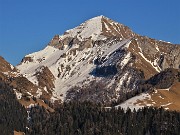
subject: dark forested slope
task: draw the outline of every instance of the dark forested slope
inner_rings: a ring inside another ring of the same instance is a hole
[[[6,84],[4,83],[0,80],[0,134],[3,135],[12,135],[14,130],[19,131],[24,131],[26,126],[26,122],[27,114],[25,109],[18,101],[15,94],[14,93],[13,89]]]
[[[157,109],[155,108],[143,108],[142,110],[134,111],[132,112],[130,109],[125,112],[121,109],[106,109],[98,105],[86,102],[82,103],[78,102],[79,103],[66,103],[60,107],[53,113],[49,113],[43,108],[38,106],[31,109],[31,114],[30,112],[31,120],[29,126],[30,130],[27,131],[27,134],[32,135],[74,135],[178,135],[180,132],[180,113],[166,111],[162,108]]]

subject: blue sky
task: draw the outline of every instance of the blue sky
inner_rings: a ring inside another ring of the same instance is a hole
[[[69,0],[65,1],[57,0],[0,0],[0,56],[2,56],[8,61],[14,65],[18,64],[25,55],[39,50],[44,48],[55,34],[63,34],[65,30],[72,28],[78,25],[86,20],[96,16],[103,15],[128,26],[135,32],[139,34],[148,36],[157,39],[168,41],[174,43],[180,43],[180,0],[149,0],[151,1],[140,0],[134,1],[136,0]]]

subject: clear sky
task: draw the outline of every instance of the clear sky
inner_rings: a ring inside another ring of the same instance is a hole
[[[180,43],[180,0],[0,0],[0,56],[2,56],[8,61],[14,65],[18,64],[25,55],[42,49],[44,48],[55,34],[63,34],[65,30],[70,29],[78,25],[86,20],[96,16],[103,15],[130,27],[133,31],[139,34],[149,36],[149,37],[174,43]]]

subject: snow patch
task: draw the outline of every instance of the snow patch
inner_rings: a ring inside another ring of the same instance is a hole
[[[37,96],[39,99],[42,94],[42,90],[38,88],[37,93],[36,91],[37,94]]]
[[[151,64],[154,69],[158,72],[160,72],[160,69],[157,63],[157,61],[152,62],[145,57],[142,52],[142,50],[138,45],[138,47],[140,50],[139,54],[140,54],[142,58],[150,64]]]
[[[104,22],[105,26],[105,27],[107,30],[107,31],[111,30],[106,23],[107,22]]]
[[[165,107],[171,105],[173,103],[168,103],[164,105],[162,105],[160,106]]]
[[[160,52],[160,51],[157,45],[155,43],[155,47],[158,52]]]
[[[121,69],[123,69],[127,64],[131,58],[131,53],[129,52],[121,62]]]
[[[129,85],[131,77],[129,73],[130,72],[127,72],[120,78],[119,83],[116,88],[115,90],[118,92],[118,91],[122,90],[122,87],[125,82],[126,82],[126,85]]]
[[[165,89],[157,89],[159,90],[170,91],[170,88],[172,87]]]
[[[16,91],[16,89],[14,89],[17,99],[21,99],[22,97],[22,93]]]
[[[144,107],[144,105],[138,104],[137,105],[137,101],[142,100],[140,101],[147,99],[151,99],[151,96],[147,93],[143,93],[139,95],[131,98],[122,103],[121,104],[116,106],[116,107],[120,107],[124,109],[125,110],[127,110],[129,107],[133,112],[134,108],[136,110],[140,109]],[[146,102],[146,106],[150,106],[153,104],[147,104]]]
[[[10,64],[11,69],[13,70],[14,68],[14,66]]]

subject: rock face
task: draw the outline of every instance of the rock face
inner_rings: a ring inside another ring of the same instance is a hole
[[[179,70],[177,69],[165,69],[165,70],[161,72],[158,74],[157,74],[146,81],[146,83],[150,84],[156,88],[157,89],[165,89],[169,88],[175,83],[179,82],[180,80],[180,68]]]
[[[133,110],[134,108],[137,109],[147,106],[162,107],[167,110],[173,110],[180,111],[180,97],[179,99],[180,93],[180,69],[175,69],[169,68],[171,69],[166,69],[163,71],[155,75],[149,79],[142,83],[144,87],[147,87],[152,88],[152,91],[147,91],[131,98],[127,100],[116,107],[120,107],[119,106],[125,109],[128,107]]]
[[[128,27],[103,16],[99,16],[86,21],[76,28],[67,31],[62,35],[55,35],[46,48],[38,52],[27,55],[17,67],[18,71],[29,80],[32,84],[40,89],[38,96],[43,96],[44,94],[49,97],[52,101],[57,100],[67,101],[72,100],[86,100],[100,102],[107,105],[122,99],[122,95],[132,92],[137,93],[140,91],[140,85],[153,76],[169,68],[180,69],[180,46],[162,41],[160,41],[136,34]]]
[[[15,73],[16,70],[12,65],[7,62],[4,58],[0,56],[0,71],[3,72],[13,72],[14,71]]]
[[[18,99],[21,99],[21,97],[34,96],[32,95],[37,96],[38,94],[38,90],[39,90],[42,88],[40,87],[36,85],[35,85],[27,79],[24,75],[20,74],[18,70],[13,66],[7,62],[4,58],[0,57],[0,81],[4,82],[10,86],[13,87],[14,91],[16,94]]]

